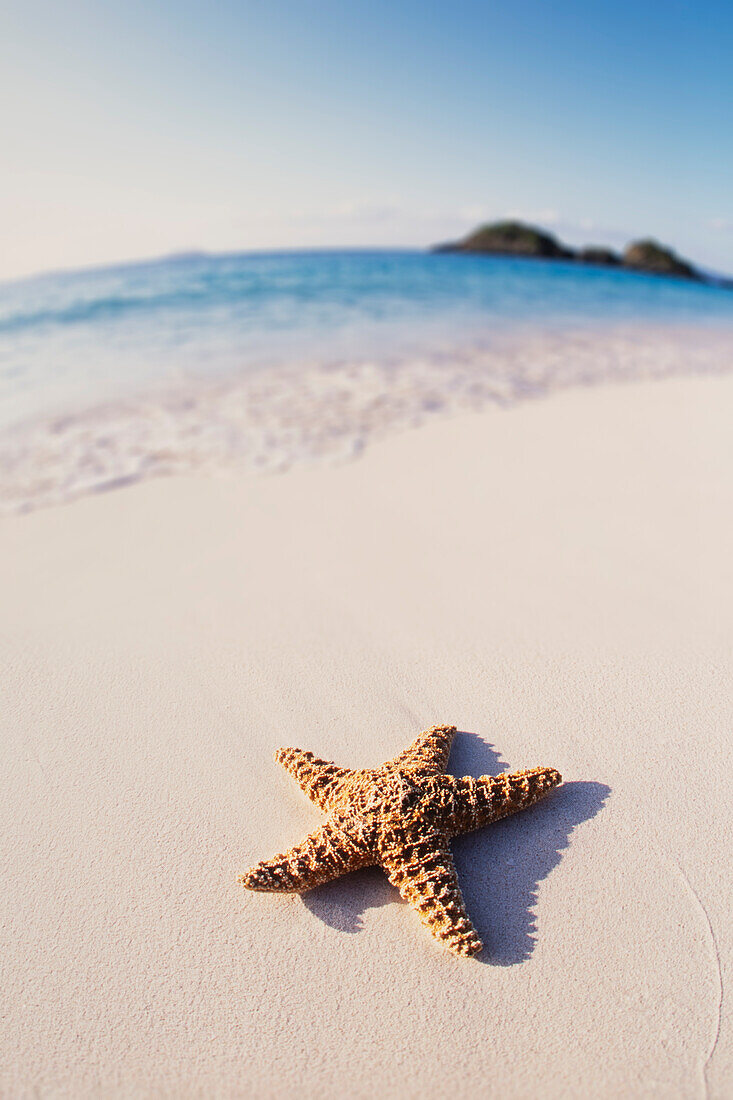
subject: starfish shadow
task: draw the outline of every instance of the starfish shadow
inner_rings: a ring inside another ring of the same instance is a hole
[[[576,826],[598,814],[611,790],[605,784],[589,781],[572,781],[563,784],[539,804],[481,830],[453,839],[452,848],[469,915],[485,945],[477,960],[490,965],[511,966],[530,958],[536,939],[535,907],[538,885],[560,861]],[[395,902],[400,897],[379,868],[369,868],[352,874],[332,882],[301,895],[301,902],[321,921],[342,933],[356,933],[362,928],[365,911]],[[493,746],[474,734],[458,732],[451,754],[448,771],[457,775],[494,775],[511,769]]]
[[[375,866],[363,870],[359,870],[300,895],[301,902],[316,916],[327,925],[341,932],[353,934],[359,932],[363,926],[363,916],[370,909],[377,908],[400,900],[397,890],[390,885],[383,871]]]
[[[576,827],[600,811],[612,790],[605,784],[593,781],[572,781],[563,783],[538,804],[476,832],[457,837],[452,842],[452,849],[468,912],[484,944],[484,950],[476,959],[489,965],[511,966],[526,961],[533,952],[537,934],[535,908],[539,884],[558,865]],[[448,769],[455,774],[497,774],[510,768],[497,751],[477,736],[458,733]]]

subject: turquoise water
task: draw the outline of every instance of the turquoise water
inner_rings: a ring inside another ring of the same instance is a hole
[[[356,454],[368,439],[392,427],[417,423],[432,413],[496,402],[505,405],[565,386],[632,378],[729,369],[733,362],[733,292],[704,285],[570,263],[409,252],[332,252],[183,256],[82,272],[52,274],[0,285],[0,457],[6,494],[16,507],[60,499],[142,477],[234,462],[267,470],[327,454]]]
[[[308,252],[182,257],[97,270],[49,275],[0,286],[0,413],[4,423],[41,411],[112,397],[149,384],[188,376],[205,377],[281,366],[285,363],[337,363],[370,357],[385,361],[450,352],[516,330],[644,322],[659,325],[733,325],[733,292],[614,270],[562,263],[405,252]]]

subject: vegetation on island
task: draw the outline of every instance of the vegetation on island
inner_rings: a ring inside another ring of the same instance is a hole
[[[625,266],[652,274],[671,275],[691,279],[700,279],[701,276],[690,263],[680,258],[671,250],[662,246],[652,239],[646,239],[629,244],[623,254],[623,262]]]
[[[713,282],[690,263],[676,255],[673,250],[651,239],[644,239],[630,243],[621,254],[602,246],[589,246],[576,250],[565,245],[550,233],[514,220],[506,220],[481,226],[461,240],[436,246],[433,251],[440,252],[500,255],[569,261],[598,266],[618,266],[641,272],[700,281]]]
[[[503,221],[480,227],[464,239],[454,244],[438,246],[438,251],[450,251],[488,253],[551,258],[572,258],[572,252],[564,247],[550,234],[517,221]]]

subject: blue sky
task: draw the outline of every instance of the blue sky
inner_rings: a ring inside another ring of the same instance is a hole
[[[189,250],[362,245],[422,245],[459,235],[481,220],[513,214],[546,226],[571,242],[622,244],[634,236],[653,234],[702,264],[733,272],[733,5],[724,2],[555,0],[493,2],[408,0],[242,0],[234,2],[62,0],[6,0],[0,20],[0,134],[5,163],[0,178],[0,276]]]

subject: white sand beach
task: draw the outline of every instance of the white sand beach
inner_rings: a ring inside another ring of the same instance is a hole
[[[276,475],[185,476],[155,480],[0,522],[2,605],[2,1046],[0,1094],[9,1097],[730,1097],[733,1093],[733,948],[730,937],[733,594],[733,377],[710,377],[577,389],[511,409],[459,415],[381,440],[353,463]],[[462,960],[439,949],[379,870],[362,871],[301,897],[247,893],[236,876],[314,829],[322,817],[271,757],[278,745],[298,745],[350,767],[376,765],[435,722],[459,726],[449,770],[477,775],[540,765],[558,767],[565,783],[533,809],[454,842],[454,853],[468,909],[486,947],[482,955]]]

